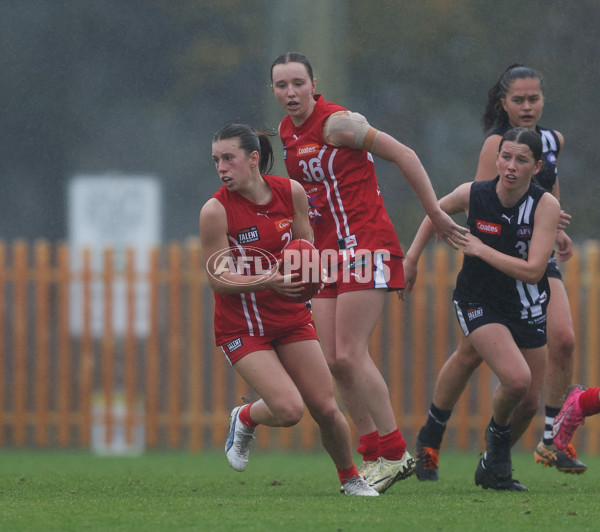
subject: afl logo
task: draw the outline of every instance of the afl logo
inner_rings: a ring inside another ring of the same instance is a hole
[[[527,226],[520,226],[517,231],[516,235],[520,238],[531,238],[532,232],[531,227]]]
[[[547,161],[554,165],[556,165],[556,160],[557,162],[556,156],[554,152],[549,152],[547,156]]]
[[[246,286],[253,285],[271,278],[275,275],[278,270],[276,257],[271,253],[265,250],[255,247],[247,246],[243,248],[225,248],[214,253],[208,258],[207,263],[207,271],[210,276],[214,279],[227,284],[239,286]],[[220,276],[227,272],[234,273],[243,276],[258,276],[253,279],[244,279],[243,277],[239,280],[224,279]],[[250,252],[250,256],[245,254]]]

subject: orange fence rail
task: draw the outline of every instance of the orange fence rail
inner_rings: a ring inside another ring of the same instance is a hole
[[[150,250],[144,271],[136,266],[136,253],[126,249],[122,267],[115,267],[115,250],[105,249],[98,261],[85,249],[75,269],[68,245],[44,241],[0,243],[0,446],[50,448],[92,447],[101,452],[138,452],[142,449],[170,448],[195,451],[222,446],[228,429],[228,414],[233,406],[256,396],[228,364],[212,340],[212,295],[202,268],[198,239]],[[388,296],[385,312],[372,337],[371,354],[387,380],[402,432],[412,442],[426,417],[437,372],[456,345],[459,332],[451,305],[451,293],[462,256],[444,245],[429,247],[420,264],[419,280],[412,294],[403,303],[394,295]],[[600,242],[591,240],[575,247],[575,256],[563,266],[563,275],[571,303],[577,341],[575,380],[586,386],[600,385]],[[483,430],[490,417],[495,378],[484,364],[477,371],[455,409],[444,441],[446,447],[464,450],[481,447]],[[307,414],[298,426],[290,429],[262,429],[257,432],[258,448],[320,449],[316,425]],[[576,436],[579,450],[589,453],[600,452],[600,422],[592,417]],[[544,420],[541,411],[518,445],[531,450],[541,435]],[[114,321],[117,306],[124,308],[122,323]]]

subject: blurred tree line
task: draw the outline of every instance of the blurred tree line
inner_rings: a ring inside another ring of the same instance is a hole
[[[282,117],[269,88],[269,68],[276,55],[294,49],[307,54],[326,98],[366,115],[371,123],[416,149],[440,196],[473,177],[482,140],[480,121],[488,90],[508,65],[519,61],[540,70],[546,76],[546,106],[541,124],[561,130],[567,140],[559,171],[564,208],[574,215],[570,233],[574,239],[599,238],[600,210],[596,208],[598,155],[596,133],[600,110],[595,98],[600,74],[597,61],[600,50],[600,2],[592,0],[503,0],[497,3],[486,0],[379,0],[375,3],[354,0],[218,0],[8,0],[0,3],[0,183],[0,239],[67,238],[66,188],[70,179],[77,174],[102,174],[109,171],[157,176],[163,189],[164,240],[196,236],[198,210],[219,185],[210,155],[211,134],[227,122],[239,121],[275,129]],[[423,215],[418,201],[393,166],[377,161],[380,185],[403,244],[408,244]],[[276,154],[281,156],[280,141],[273,137]],[[284,173],[280,159],[276,170]]]

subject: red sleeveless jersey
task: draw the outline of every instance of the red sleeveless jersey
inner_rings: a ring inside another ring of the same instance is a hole
[[[240,273],[252,274],[267,271],[280,256],[285,245],[291,240],[292,234],[291,224],[294,212],[290,180],[281,176],[263,175],[271,189],[273,196],[269,203],[262,205],[253,203],[236,192],[229,191],[224,185],[212,196],[224,206],[227,215],[228,239],[230,244],[229,255]],[[214,325],[217,346],[233,337],[246,335],[255,336],[272,335],[306,325],[313,317],[304,303],[298,303],[272,290],[261,290],[256,292],[236,294],[224,294],[214,293],[215,304]]]
[[[339,257],[344,260],[355,255],[358,250],[374,251],[384,249],[394,256],[402,257],[402,251],[393,225],[386,211],[377,182],[372,155],[366,150],[335,147],[326,143],[322,134],[322,122],[331,114],[345,109],[339,105],[325,101],[321,95],[315,95],[316,105],[310,117],[300,126],[296,127],[287,115],[280,124],[280,134],[283,145],[286,168],[289,176],[303,185],[309,199],[309,215],[314,234],[315,246],[320,250],[343,250]]]

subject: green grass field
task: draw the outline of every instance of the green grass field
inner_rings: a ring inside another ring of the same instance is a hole
[[[599,499],[600,457],[581,457],[590,467],[582,476],[566,475],[533,463],[532,454],[516,454],[513,458],[514,476],[531,489],[524,493],[506,493],[482,490],[474,485],[473,476],[478,457],[477,452],[462,453],[446,452],[441,457],[441,481],[424,483],[414,477],[396,484],[383,496],[376,498],[359,498],[339,495],[335,470],[325,453],[252,453],[247,471],[239,474],[230,468],[222,452],[191,454],[175,452],[152,452],[136,458],[98,457],[86,452],[3,451],[0,455],[0,531],[175,531],[194,530],[221,531],[337,531],[519,530],[598,530],[600,526],[600,506]]]

